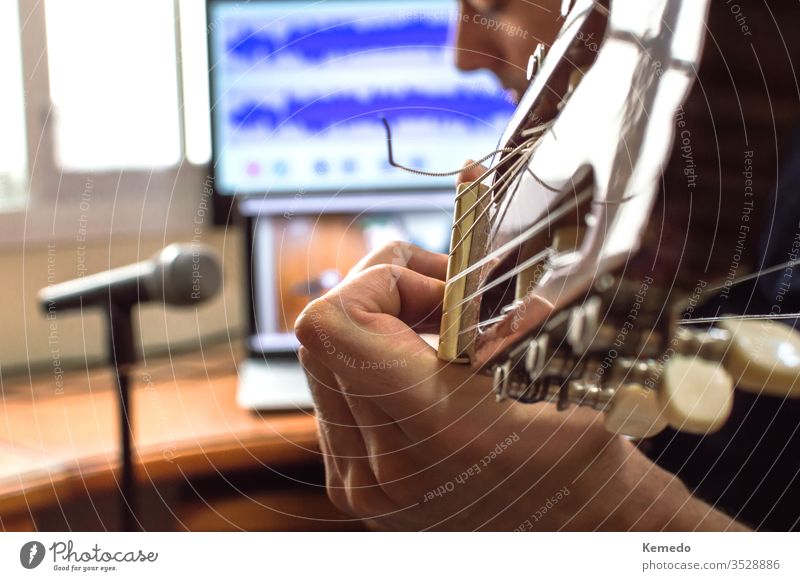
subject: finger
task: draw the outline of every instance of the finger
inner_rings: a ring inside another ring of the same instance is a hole
[[[362,435],[332,371],[306,349],[301,347],[299,354],[300,361],[305,371],[316,409],[319,432],[325,439],[328,454],[325,458],[326,464],[330,461],[339,467],[342,462],[365,458],[367,454]],[[346,470],[340,470],[343,474]]]
[[[308,352],[301,348],[300,353],[300,359],[303,364],[317,412],[317,430],[319,445],[325,468],[325,484],[328,496],[334,505],[345,512],[348,510],[344,479],[348,469],[343,460],[337,459],[329,436],[333,426],[328,424],[324,418],[326,414],[336,415],[336,405],[325,405],[323,397],[318,396],[329,388],[320,386],[324,383],[320,379],[327,375],[318,363],[312,361]],[[342,419],[347,420],[340,417],[339,427]]]
[[[350,272],[347,277],[349,279],[374,266],[385,264],[407,268],[428,277],[445,281],[448,261],[447,255],[428,251],[413,244],[405,242],[393,242],[374,251],[361,260]]]
[[[465,164],[464,168],[457,177],[456,181],[457,185],[474,182],[480,180],[488,170],[488,168],[482,165],[470,167],[475,162],[469,159]]]
[[[379,482],[383,482],[378,467],[383,463],[391,460],[390,457],[406,450],[413,446],[414,442],[405,434],[394,418],[381,409],[375,402],[373,397],[348,388],[344,384],[343,394],[348,404],[352,414],[362,433],[371,464]]]
[[[379,445],[375,432],[365,434],[359,426],[344,395],[339,389],[339,382],[333,373],[306,349],[301,347],[300,354],[301,361],[307,373],[318,412],[321,449],[324,454],[326,469],[326,486],[331,499],[337,507],[352,514],[374,517],[393,512],[396,508],[388,498],[376,477],[377,460],[369,450]],[[379,434],[384,442],[387,432]]]

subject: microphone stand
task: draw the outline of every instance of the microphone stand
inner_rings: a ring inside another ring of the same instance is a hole
[[[107,304],[109,351],[110,364],[114,371],[117,387],[120,418],[119,430],[121,475],[119,485],[119,513],[123,531],[132,532],[140,530],[137,514],[136,492],[132,453],[132,428],[130,400],[129,396],[130,374],[136,359],[131,314],[132,308],[130,304],[121,305],[109,300]]]
[[[48,316],[52,312],[100,305],[107,315],[107,334],[109,363],[113,369],[118,394],[119,412],[120,471],[119,490],[120,525],[124,531],[137,531],[141,529],[137,514],[137,494],[133,458],[132,412],[129,390],[132,370],[136,360],[136,353],[131,315],[133,307],[141,302],[152,300],[174,305],[195,305],[215,295],[221,285],[222,273],[215,252],[194,243],[190,245],[173,244],[165,248],[150,260],[50,286],[39,291],[38,298],[41,307]],[[202,293],[196,287],[199,273],[203,281]]]

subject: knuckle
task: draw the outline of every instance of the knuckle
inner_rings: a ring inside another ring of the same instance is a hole
[[[353,510],[349,503],[347,493],[341,485],[335,486],[328,484],[326,488],[327,495],[332,504],[339,510],[348,514],[353,514]]]
[[[309,349],[303,345],[301,345],[298,350],[298,359],[302,367],[306,368],[313,363],[313,357]]]
[[[382,490],[375,482],[371,474],[367,474],[367,469],[360,466],[351,470],[345,483],[344,490],[348,507],[348,511],[352,514],[361,518],[370,518],[381,515],[384,511],[385,504],[382,500]]]
[[[386,447],[370,457],[370,467],[377,485],[374,490],[380,491],[383,497],[398,505],[408,505],[419,499],[418,480],[414,475],[415,470],[420,467],[402,451]]]
[[[355,516],[361,518],[373,518],[383,515],[382,504],[378,499],[379,495],[374,489],[361,489],[345,488],[348,507],[346,511]]]
[[[382,255],[386,254],[393,255],[397,250],[401,250],[407,247],[411,246],[410,243],[399,240],[394,240],[384,244],[378,251],[377,254]]]
[[[353,512],[348,502],[347,495],[340,481],[335,484],[329,481],[326,486],[326,491],[328,494],[328,498],[334,506],[343,512],[350,514]]]
[[[326,456],[326,465],[325,476],[326,492],[329,499],[336,508],[348,514],[352,514],[352,508],[349,503],[347,493],[343,481],[335,467],[330,463]]]
[[[295,334],[302,345],[309,349],[313,350],[313,345],[317,342],[320,329],[324,329],[329,323],[334,315],[334,307],[324,297],[313,301],[307,305],[296,320],[294,329]]]
[[[385,264],[376,265],[369,270],[374,274],[383,278],[387,278],[392,276],[396,269],[394,265],[383,263]]]
[[[377,282],[383,285],[389,282],[396,280],[399,275],[399,265],[395,264],[382,263],[382,264],[375,265],[364,271],[364,276],[368,279],[372,279],[373,283]]]
[[[396,264],[399,262],[407,262],[419,249],[419,247],[411,243],[401,240],[395,240],[384,244],[370,254],[364,262],[364,267],[373,266],[383,264]]]
[[[371,459],[370,464],[376,480],[379,486],[384,487],[390,487],[402,480],[405,475],[404,471],[401,467],[397,459],[396,454],[389,454],[378,458]]]

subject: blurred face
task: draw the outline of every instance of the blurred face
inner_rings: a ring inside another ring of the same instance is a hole
[[[460,0],[460,15],[457,26],[456,55],[456,66],[463,71],[487,69],[493,72],[507,89],[511,90],[517,101],[528,86],[526,71],[529,58],[539,43],[551,45],[563,21],[561,17],[561,0]]]

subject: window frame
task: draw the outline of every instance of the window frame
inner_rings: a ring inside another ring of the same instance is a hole
[[[0,212],[0,248],[49,243],[58,240],[94,241],[122,237],[167,237],[177,233],[195,231],[199,217],[206,223],[210,222],[210,214],[202,212],[202,204],[213,204],[207,197],[210,180],[210,164],[194,164],[187,161],[184,124],[179,0],[173,0],[175,19],[176,76],[178,80],[178,101],[181,155],[178,166],[150,170],[82,171],[66,171],[58,167],[55,154],[54,111],[50,96],[45,10],[42,0],[15,0],[19,6],[21,48],[28,158],[27,171],[28,181],[24,207]]]

